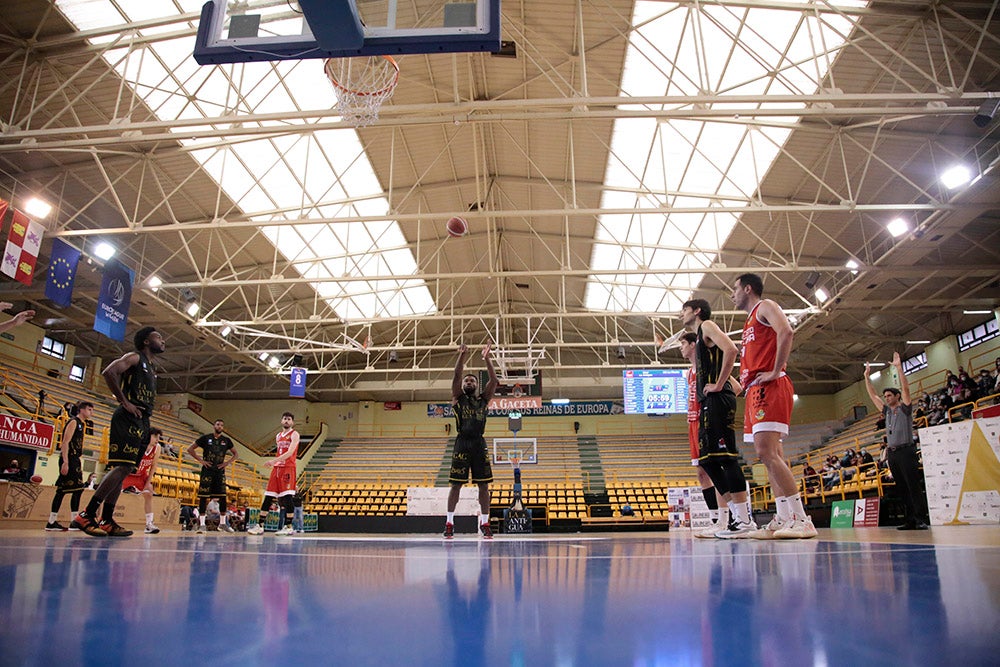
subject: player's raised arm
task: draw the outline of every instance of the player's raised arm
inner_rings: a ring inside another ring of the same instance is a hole
[[[453,401],[457,401],[458,397],[462,394],[462,382],[464,371],[465,358],[468,351],[467,345],[463,344],[459,347],[452,385],[452,397]]]
[[[492,399],[499,384],[499,381],[494,368],[491,352],[491,345],[488,344],[484,349],[482,355],[486,365],[489,379],[482,393],[483,398],[488,402]]]
[[[876,409],[880,412],[883,411],[884,403],[881,397],[876,393],[871,381],[870,375],[871,373],[871,366],[869,362],[866,362],[864,375],[865,385],[869,397]]]

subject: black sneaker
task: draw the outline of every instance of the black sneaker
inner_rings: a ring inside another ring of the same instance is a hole
[[[133,535],[133,531],[125,529],[112,520],[108,520],[106,521],[102,521],[99,525],[99,529],[103,530],[109,537],[128,537]]]
[[[45,529],[46,531],[55,532],[64,532],[68,530],[68,528],[64,527],[57,521],[55,522],[50,522],[46,524]]]
[[[453,523],[447,521],[443,535],[444,539],[452,539],[454,536],[454,528]]]
[[[88,535],[96,537],[107,537],[108,533],[101,528],[94,520],[82,513],[73,519],[73,525],[75,525],[78,530],[81,530]]]

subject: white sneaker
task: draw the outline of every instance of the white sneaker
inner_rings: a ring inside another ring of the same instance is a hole
[[[705,539],[716,539],[716,534],[720,529],[719,523],[715,523],[703,528],[694,531],[692,535],[696,538]]]
[[[229,533],[233,533],[235,532],[233,528],[228,524],[221,524],[218,530],[221,532]]]
[[[807,539],[817,537],[818,533],[811,519],[807,516],[803,518],[793,516],[792,521],[788,523],[774,533],[774,537],[781,539]]]
[[[290,525],[286,525],[277,531],[275,535],[282,536],[288,536],[294,534],[294,529]]]
[[[766,540],[776,539],[775,533],[785,527],[785,523],[775,516],[767,525],[750,534],[751,539]]]
[[[158,534],[161,530],[153,524],[147,524],[144,529],[144,533],[149,534]]]
[[[206,525],[204,524],[199,524],[197,528],[196,529],[196,533],[205,533],[206,531]]]
[[[254,524],[248,528],[246,532],[250,535],[262,535],[264,532],[264,528],[259,524]]]
[[[744,539],[750,537],[759,530],[755,522],[750,521],[748,522],[738,522],[733,525],[715,533],[716,537],[722,539]]]

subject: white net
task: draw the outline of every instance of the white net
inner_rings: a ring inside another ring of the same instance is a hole
[[[327,59],[324,70],[333,85],[338,99],[337,110],[343,120],[356,127],[366,127],[377,121],[382,104],[391,97],[398,81],[399,67],[395,60],[389,56]]]

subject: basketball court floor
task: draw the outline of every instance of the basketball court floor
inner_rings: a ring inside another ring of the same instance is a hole
[[[1000,527],[936,527],[925,533],[901,533],[891,529],[821,530],[819,540],[782,542],[693,540],[686,532],[501,536],[489,542],[463,535],[448,543],[435,536],[312,535],[291,537],[172,533],[118,540],[20,530],[0,531],[0,663],[7,665],[483,665],[997,665],[1000,647]]]

